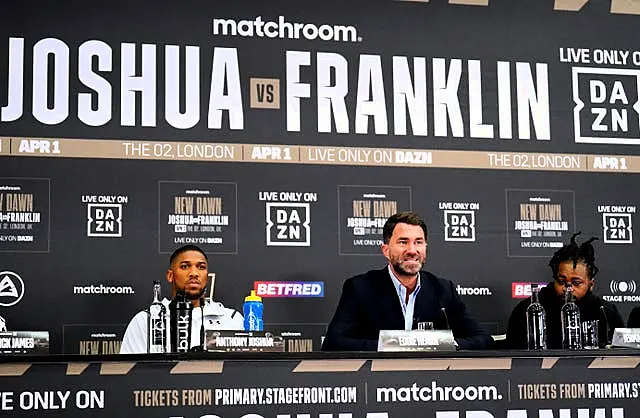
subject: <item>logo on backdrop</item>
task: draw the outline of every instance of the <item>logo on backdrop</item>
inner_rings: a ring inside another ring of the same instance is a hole
[[[208,253],[237,253],[237,185],[233,183],[193,182],[159,181],[159,252],[164,253],[170,253],[177,247],[188,244],[194,244],[199,246]]]
[[[610,66],[623,66],[640,65],[640,52],[627,50],[566,47],[559,48],[559,62],[578,64],[572,68],[573,100],[575,104],[573,111],[575,136],[575,143],[628,144],[640,144],[640,71],[635,69],[611,68]],[[599,69],[598,65],[607,66]],[[626,165],[623,158],[622,163]]]
[[[17,273],[10,271],[2,271],[0,274],[0,306],[8,307],[17,304],[21,300],[24,295],[24,283],[21,277]]]
[[[267,17],[258,16],[253,19],[238,20],[230,18],[213,18],[213,36],[229,36],[252,37],[284,39],[297,39],[316,40],[340,42],[361,42],[362,38],[358,34],[357,28],[353,26],[326,24],[317,25],[313,23],[301,23],[290,21],[285,16],[279,15],[276,20],[271,20]]]
[[[403,211],[411,210],[411,188],[396,186],[370,186],[342,185],[338,188],[338,218],[340,223],[339,232],[339,255],[380,255],[380,247],[383,242],[383,227],[387,219],[394,214]]]
[[[266,246],[311,246],[311,205],[316,203],[318,199],[317,193],[309,192],[259,192],[259,201],[265,201],[266,215]]]
[[[572,72],[574,111],[575,143],[629,144],[640,144],[640,103],[639,99],[640,83],[640,71],[628,69],[581,67],[573,67]],[[591,61],[596,57],[586,58]]]
[[[91,285],[73,285],[73,295],[126,295],[135,294],[135,290],[132,286],[128,285],[93,284]]]
[[[511,257],[550,257],[556,249],[562,247],[570,235],[570,231],[575,231],[575,198],[574,191],[534,190],[506,189],[505,193],[507,212],[507,255]]]
[[[49,179],[21,178],[0,178],[0,251],[13,252],[49,252],[50,216],[50,184]]]
[[[127,325],[82,324],[63,324],[62,330],[63,336],[63,354],[70,354],[90,355],[95,354],[119,354],[121,342]]]
[[[640,292],[638,288],[638,283],[634,280],[610,280],[608,289],[610,294],[603,295],[602,298],[607,301],[612,302],[635,303],[640,302]]]
[[[460,285],[457,285],[456,290],[459,295],[464,296],[490,296],[493,294],[490,288],[484,287],[464,287]]]
[[[512,282],[512,298],[517,299],[523,299],[531,296],[532,292],[531,288],[533,283],[529,282]],[[548,282],[537,283],[539,289],[547,286]]]
[[[476,215],[479,208],[479,204],[474,202],[438,202],[439,209],[443,212],[445,237],[445,241],[456,242],[476,242]]]
[[[186,46],[144,42],[144,60],[137,66],[142,43],[117,43],[93,38],[78,45],[75,39],[13,37],[8,40],[8,56],[1,59],[15,69],[15,76],[9,77],[7,104],[0,113],[1,122],[8,124],[34,119],[46,125],[81,126],[96,130],[105,125],[129,127],[218,130],[244,131],[248,118],[245,97],[249,96],[249,108],[279,109],[282,101],[287,108],[283,130],[287,132],[425,137],[432,136],[457,141],[461,138],[489,140],[495,138],[547,141],[551,139],[549,87],[549,65],[545,62],[514,60],[469,59],[465,57],[416,57],[397,54],[347,54],[284,49],[272,58],[280,63],[281,73],[254,74],[252,56],[259,52],[263,42],[241,47],[242,41],[235,47],[214,46],[212,59],[204,59],[211,49],[207,42]],[[216,37],[254,37],[264,40],[276,37],[288,45],[295,39],[345,43],[361,42],[361,37],[356,26],[290,21],[286,16],[258,16],[241,20],[221,15],[198,28],[209,31]],[[75,85],[54,90],[53,86],[68,86],[68,80],[94,73],[93,61],[84,57],[98,56],[105,60],[112,60],[112,51],[118,50],[119,65],[114,67],[111,79],[119,81],[116,86],[96,75],[102,82],[86,81],[100,98],[97,108],[91,100],[78,100],[77,109],[69,110],[69,103],[82,89]],[[183,69],[167,80],[165,88],[142,88],[138,76],[130,74],[129,68],[136,68],[140,74],[155,74],[165,67],[180,68],[181,57],[187,56]],[[170,159],[176,156],[173,149],[160,147],[129,147],[125,154],[157,156]],[[211,73],[211,82],[201,87],[199,83],[189,84],[189,94],[184,104],[177,89],[194,73]],[[396,161],[431,164],[431,153],[397,150]],[[52,152],[37,142],[28,144],[20,153]],[[497,106],[484,98],[496,90],[500,92]],[[136,92],[144,89],[144,105],[137,107]],[[435,106],[427,106],[427,92],[433,92]],[[25,72],[25,57],[29,57],[34,71]],[[394,100],[385,97],[385,91],[394,91]],[[121,89],[123,95],[111,95],[112,89]],[[316,73],[315,81],[306,76],[307,71]],[[116,108],[122,109],[118,118],[111,111]],[[203,152],[214,151],[213,147],[198,148]],[[312,99],[312,91],[317,91],[319,100]],[[49,63],[49,59],[56,61],[56,71]],[[252,86],[251,94],[242,88]],[[39,80],[50,80],[44,86]],[[195,97],[206,97],[210,100],[199,100]]]
[[[597,204],[598,213],[602,213],[602,219],[604,242],[611,244],[633,244],[632,215],[636,213],[636,206],[630,205],[603,205]]]
[[[296,282],[288,281],[284,282],[278,281],[254,281],[254,287],[257,295],[266,298],[324,298],[324,282]]]
[[[87,237],[94,237],[117,238],[122,237],[123,231],[122,219],[123,213],[123,205],[128,204],[128,196],[118,195],[82,195],[82,202],[87,204]]]

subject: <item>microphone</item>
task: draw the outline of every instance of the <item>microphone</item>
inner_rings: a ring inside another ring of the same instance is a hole
[[[611,342],[609,338],[609,334],[610,330],[608,319],[603,305],[601,303],[600,308],[600,309],[604,318],[604,320],[606,328],[606,343],[607,345],[611,344]]]
[[[446,326],[446,329],[450,330],[451,328],[449,324],[448,316],[447,315],[446,310],[443,305],[442,307],[441,305],[441,311],[444,317]]]

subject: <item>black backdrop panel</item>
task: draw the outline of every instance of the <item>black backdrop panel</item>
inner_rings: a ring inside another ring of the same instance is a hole
[[[569,2],[491,1],[485,6],[426,2],[380,0],[364,2],[192,2],[187,6],[171,2],[16,2],[4,8],[0,20],[0,312],[11,329],[49,329],[54,352],[114,352],[130,317],[149,302],[152,280],[163,280],[170,251],[184,242],[195,242],[207,250],[215,277],[214,298],[237,310],[255,282],[322,282],[324,297],[272,297],[264,300],[267,327],[304,331],[318,342],[335,306],[345,277],[385,265],[378,248],[380,222],[390,211],[412,209],[423,215],[429,226],[428,270],[453,280],[475,315],[491,333],[504,333],[509,313],[527,284],[549,280],[548,257],[575,231],[601,237],[597,244],[597,292],[616,303],[625,317],[640,297],[634,228],[638,195],[640,127],[638,105],[640,53],[636,44],[639,18],[629,3],[591,1],[571,12]]]

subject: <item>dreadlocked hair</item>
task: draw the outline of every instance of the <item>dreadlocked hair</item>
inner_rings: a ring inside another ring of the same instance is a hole
[[[599,270],[595,263],[595,251],[592,242],[599,239],[598,237],[592,237],[586,241],[579,245],[576,242],[576,237],[581,234],[581,230],[571,236],[570,242],[555,252],[549,263],[549,265],[552,271],[553,278],[556,279],[560,263],[568,261],[574,262],[573,263],[574,270],[578,263],[585,263],[590,279],[594,279]]]

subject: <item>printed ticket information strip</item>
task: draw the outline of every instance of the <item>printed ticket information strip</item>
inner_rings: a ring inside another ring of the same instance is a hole
[[[124,140],[63,139],[43,138],[14,137],[0,139],[0,155],[49,157],[154,160],[285,163],[329,165],[454,168],[551,171],[640,173],[640,156],[545,153],[523,152],[501,152],[352,147],[319,146],[190,142],[172,142]]]

